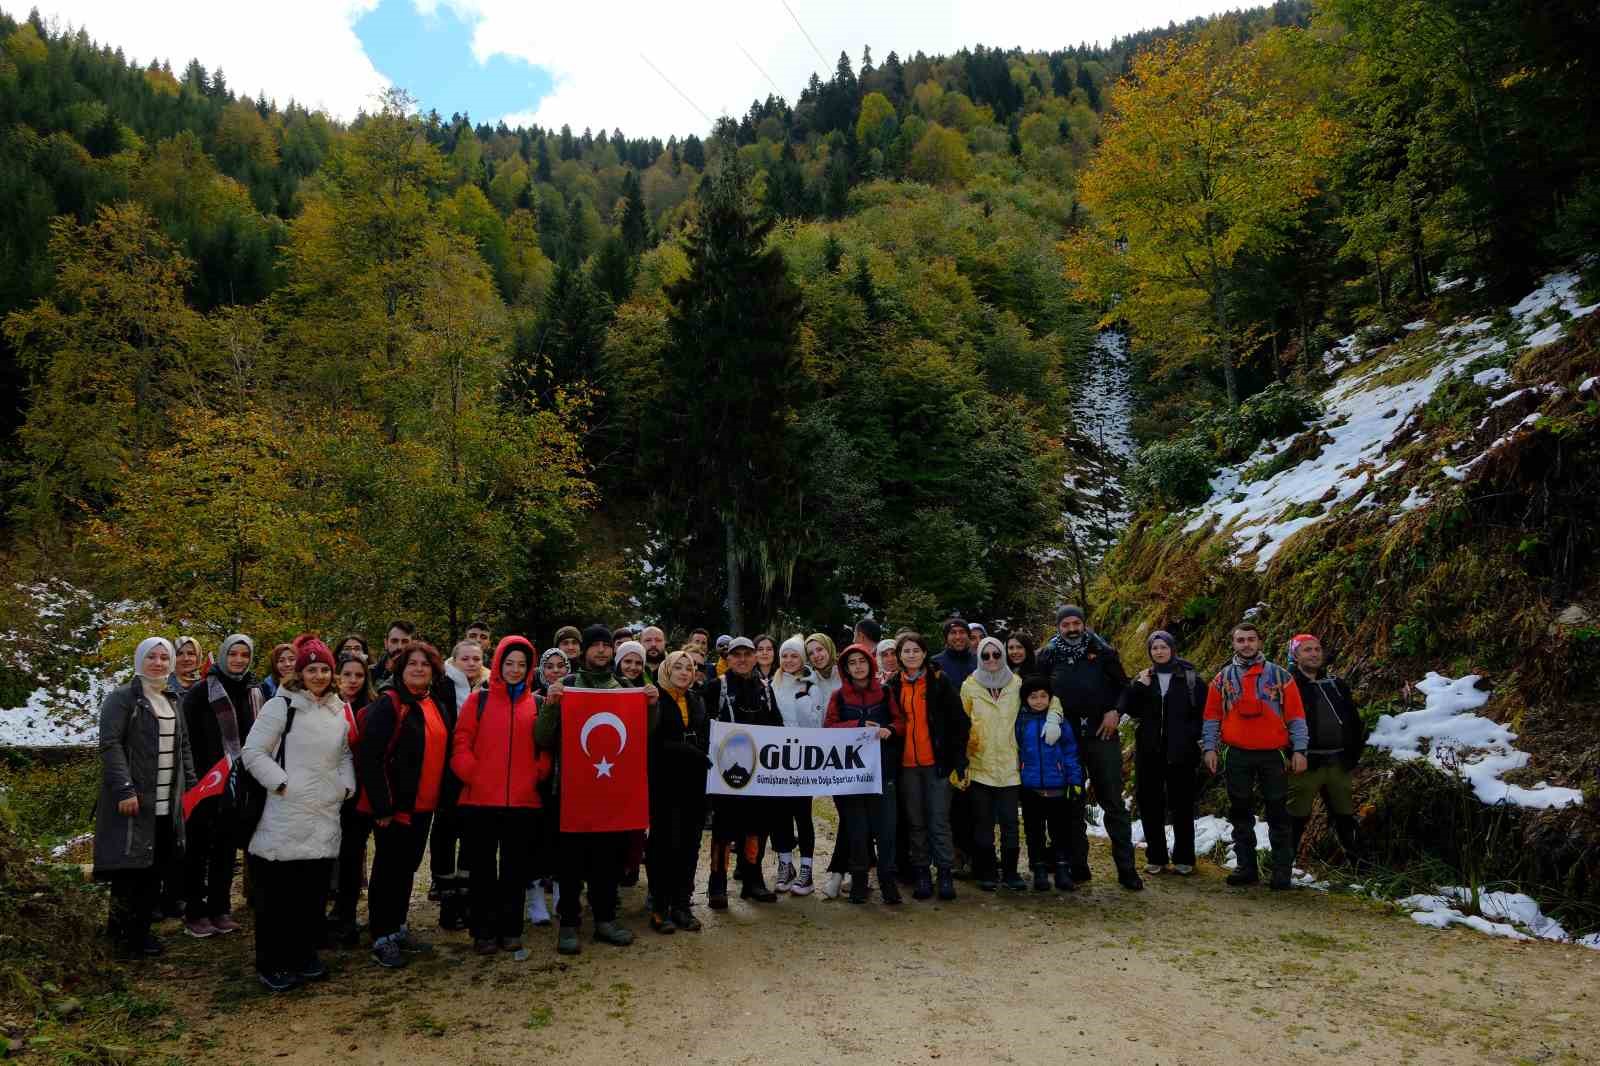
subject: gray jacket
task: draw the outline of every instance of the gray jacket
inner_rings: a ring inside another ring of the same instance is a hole
[[[94,871],[96,876],[119,871],[145,869],[154,864],[160,731],[156,717],[138,677],[110,692],[102,705],[99,723],[99,747],[102,763],[102,780],[97,802],[94,848]],[[183,712],[175,707],[177,758],[174,763],[170,809],[176,849],[181,852],[184,842],[181,795],[197,781]],[[118,813],[118,802],[136,795],[139,800],[139,813],[131,817]]]

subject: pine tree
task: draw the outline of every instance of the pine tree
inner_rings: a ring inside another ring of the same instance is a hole
[[[541,136],[538,140],[536,156],[536,178],[538,182],[547,183],[551,182],[551,163],[547,137]]]
[[[703,170],[706,164],[706,160],[703,143],[698,136],[692,134],[684,141],[682,159],[685,164],[697,170]]]
[[[590,279],[596,289],[605,293],[613,305],[620,305],[631,295],[637,271],[637,260],[629,248],[625,238],[616,232],[607,234],[596,253],[590,270]]]
[[[626,201],[621,220],[622,237],[630,254],[636,255],[643,251],[648,242],[648,224],[644,208],[642,188],[636,173],[630,168],[625,172],[621,192]]]

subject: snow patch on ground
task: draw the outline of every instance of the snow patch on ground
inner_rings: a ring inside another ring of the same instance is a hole
[[[1582,791],[1540,783],[1530,788],[1505,782],[1502,775],[1525,766],[1530,756],[1515,749],[1516,735],[1501,724],[1474,713],[1488,701],[1488,694],[1477,689],[1477,674],[1451,680],[1431,671],[1416,687],[1426,698],[1423,709],[1381,716],[1368,742],[1373,747],[1388,750],[1392,757],[1403,762],[1425,757],[1435,766],[1458,773],[1470,783],[1477,798],[1487,804],[1505,803],[1525,808],[1548,809],[1583,803]]]
[[[7,590],[37,621],[26,632],[8,631],[0,634],[0,655],[11,669],[25,677],[39,678],[39,685],[20,706],[0,708],[0,748],[92,745],[97,741],[99,705],[118,681],[77,657],[62,660],[74,652],[91,658],[103,634],[141,611],[141,605],[129,602],[94,604],[88,593],[59,580],[37,584],[14,586]]]
[[[1431,343],[1426,337],[1394,346],[1387,357],[1342,376],[1322,397],[1326,413],[1306,430],[1327,441],[1319,454],[1272,476],[1251,482],[1245,480],[1251,469],[1289,448],[1302,434],[1267,442],[1245,462],[1224,469],[1212,480],[1213,496],[1192,513],[1184,532],[1213,528],[1228,535],[1234,543],[1233,565],[1242,566],[1253,556],[1255,571],[1264,571],[1290,536],[1324,519],[1336,505],[1361,495],[1373,482],[1368,470],[1386,465],[1386,453],[1414,416],[1446,379],[1480,358],[1504,356],[1529,345],[1555,339],[1572,320],[1594,312],[1600,305],[1580,306],[1576,294],[1579,281],[1575,273],[1554,274],[1512,308],[1514,346],[1494,333],[1494,320],[1486,317],[1443,326]],[[1361,361],[1353,335],[1338,342],[1327,354],[1326,367],[1334,372]],[[1492,368],[1475,373],[1474,380],[1484,387],[1496,387],[1510,380],[1505,369]],[[1444,475],[1462,481],[1482,456],[1444,468]],[[1406,381],[1385,381],[1412,362],[1427,368]],[[1485,456],[1532,423],[1527,420],[1484,452]],[[1411,510],[1426,500],[1414,491],[1403,507]],[[1437,349],[1430,360],[1418,345],[1430,343]],[[1522,390],[1500,400],[1506,404]]]
[[[1411,919],[1420,924],[1437,928],[1462,925],[1486,934],[1521,941],[1536,939],[1575,944],[1600,950],[1600,933],[1573,940],[1558,922],[1543,914],[1537,902],[1525,894],[1499,891],[1479,892],[1475,915],[1462,908],[1471,906],[1473,895],[1469,887],[1443,886],[1434,894],[1418,894],[1395,901],[1397,906],[1410,912]]]
[[[1068,535],[1068,549],[1075,545],[1088,566],[1098,563],[1131,519],[1121,480],[1137,449],[1132,434],[1133,391],[1124,335],[1114,331],[1100,332],[1073,399],[1068,437],[1078,444],[1064,484],[1074,509],[1063,516]]]

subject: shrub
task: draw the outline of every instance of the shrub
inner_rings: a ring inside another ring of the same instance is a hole
[[[1235,410],[1223,413],[1219,420],[1219,444],[1223,458],[1236,460],[1249,457],[1264,440],[1280,438],[1298,432],[1322,413],[1319,402],[1309,393],[1283,382],[1274,382],[1265,389],[1246,400]]]
[[[1187,506],[1204,502],[1210,495],[1211,489],[1209,480],[1216,468],[1215,456],[1202,440],[1187,436],[1168,441],[1157,441],[1144,447],[1126,479],[1133,496],[1151,499],[1167,505]]]

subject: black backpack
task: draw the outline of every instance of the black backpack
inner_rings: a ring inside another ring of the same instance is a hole
[[[267,796],[266,788],[246,770],[242,756],[232,761],[226,786],[226,795],[235,813],[234,826],[235,845],[243,850],[247,848],[263,815]],[[293,726],[296,710],[292,701],[286,699],[287,712],[285,725],[279,741],[276,759],[281,768],[285,766],[285,752],[286,740]]]

